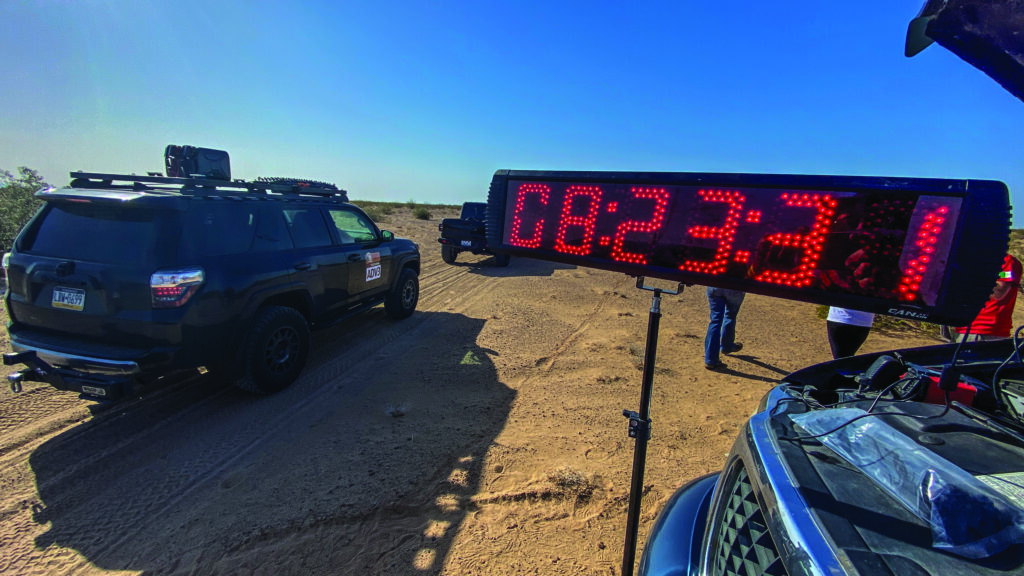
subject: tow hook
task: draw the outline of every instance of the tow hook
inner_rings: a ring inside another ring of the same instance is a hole
[[[11,390],[14,393],[18,393],[23,391],[22,382],[25,377],[24,371],[21,371],[8,375],[8,378]]]
[[[15,353],[3,353],[3,365],[12,366],[19,364],[25,364],[26,368],[7,376],[12,392],[17,393],[23,390],[22,385],[23,381],[32,381],[47,382],[59,387],[63,385],[63,380],[49,364],[38,358],[35,351],[26,351]]]

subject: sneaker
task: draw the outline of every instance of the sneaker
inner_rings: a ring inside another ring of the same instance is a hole
[[[726,369],[728,367],[724,363],[720,362],[716,362],[714,363],[706,363],[704,367],[708,370],[717,371]]]
[[[733,354],[738,352],[742,350],[744,344],[740,343],[735,343],[733,347],[731,349],[727,350],[722,349],[724,350],[721,351],[725,354]]]

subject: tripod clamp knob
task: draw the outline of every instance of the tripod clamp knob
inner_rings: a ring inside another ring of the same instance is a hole
[[[643,419],[638,412],[627,410],[623,410],[623,416],[629,418],[628,434],[630,438],[642,438],[648,441],[651,437],[651,419]]]

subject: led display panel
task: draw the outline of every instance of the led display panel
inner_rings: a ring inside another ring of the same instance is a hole
[[[794,175],[498,171],[493,178],[488,203],[488,238],[491,248],[504,253],[652,277],[958,325],[969,324],[987,298],[999,272],[1009,236],[1010,211],[1007,186],[997,181]]]

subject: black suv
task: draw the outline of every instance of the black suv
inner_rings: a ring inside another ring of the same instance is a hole
[[[28,366],[9,377],[13,390],[20,390],[22,380],[45,381],[58,388],[110,400],[126,395],[134,383],[182,369],[212,370],[236,381],[240,389],[265,394],[287,387],[301,374],[310,344],[310,328],[322,327],[383,302],[388,317],[402,319],[414,313],[419,293],[420,254],[418,244],[381,229],[340,190],[331,184],[291,179],[260,179],[250,182],[211,178],[73,173],[69,187],[41,191],[35,196],[46,203],[20,234],[6,259],[8,287],[5,299],[10,318],[8,328],[14,353],[5,355],[4,364]]]

